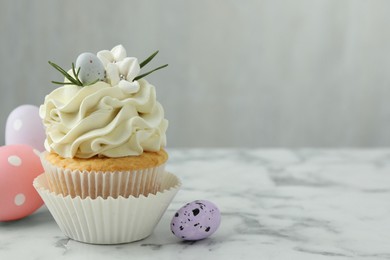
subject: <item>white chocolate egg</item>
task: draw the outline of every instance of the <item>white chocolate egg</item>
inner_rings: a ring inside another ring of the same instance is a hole
[[[44,127],[41,119],[39,115],[39,107],[32,105],[21,105],[13,110],[9,115],[7,119],[6,125],[5,136],[5,145],[20,144],[24,144],[29,145],[36,149],[40,151],[45,151],[44,142],[46,137]]]
[[[83,53],[78,56],[75,66],[76,70],[77,71],[80,67],[79,78],[84,85],[87,85],[97,80],[103,80],[105,77],[105,69],[102,63],[96,55],[92,53]]]

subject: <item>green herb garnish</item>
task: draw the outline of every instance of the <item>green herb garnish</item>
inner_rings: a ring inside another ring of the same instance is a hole
[[[73,85],[82,86],[80,87],[88,86],[94,84],[98,81],[100,81],[98,79],[90,83],[86,84],[82,83],[80,79],[79,78],[80,68],[76,71],[74,63],[72,63],[72,71],[74,75],[74,76],[71,75],[66,71],[58,65],[50,61],[48,61],[49,64],[61,73],[64,77],[70,81],[71,82],[66,82],[50,81],[54,84],[65,85]]]
[[[168,66],[168,64],[164,64],[166,65],[163,65],[152,70],[146,73],[140,75],[134,78],[134,80],[138,80],[150,74],[155,71],[159,70]]]
[[[138,80],[156,71],[166,67],[169,65],[167,64],[165,64],[150,71],[146,73],[144,73],[135,77],[134,80]],[[155,52],[142,62],[140,63],[140,67],[142,68],[146,65],[157,55],[159,51],[158,50]]]
[[[148,64],[158,53],[160,51],[158,50],[155,52],[142,62],[141,61],[140,66],[141,68]]]

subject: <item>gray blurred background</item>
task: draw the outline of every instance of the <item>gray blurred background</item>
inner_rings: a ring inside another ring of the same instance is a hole
[[[41,105],[45,95],[57,87],[49,82],[63,78],[46,63],[50,60],[65,67],[70,66],[81,52],[96,52],[122,43],[129,54],[142,60],[157,49],[161,51],[149,67],[169,63],[169,67],[148,77],[149,81],[156,86],[158,99],[163,106],[170,124],[168,131],[168,147],[365,147],[390,146],[390,1],[343,0],[261,1],[206,0],[194,1],[173,0],[155,1],[108,1],[98,0],[78,1],[28,0],[12,1],[0,0],[0,123],[0,141],[4,143],[4,129],[7,116],[15,107],[24,104]]]

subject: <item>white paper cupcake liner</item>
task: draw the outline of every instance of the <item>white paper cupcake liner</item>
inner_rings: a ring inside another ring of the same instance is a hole
[[[104,199],[100,197],[93,199],[89,197],[84,199],[80,197],[63,196],[49,191],[48,183],[44,173],[35,179],[33,185],[40,195],[57,223],[64,234],[72,239],[86,243],[99,244],[115,244],[132,242],[145,238],[151,234],[179,189],[181,185],[180,180],[173,174],[166,172],[163,175],[160,191],[155,194],[150,194],[146,197],[141,195],[137,198],[132,196],[125,198],[121,196],[115,199],[111,197]]]
[[[107,198],[110,197],[116,198],[119,196],[127,197],[132,196],[138,197],[140,195],[146,196],[150,193],[156,194],[157,191],[159,191],[163,175],[165,168],[165,164],[162,164],[157,167],[147,169],[131,171],[102,172],[73,170],[60,168],[52,164],[45,159],[45,153],[43,153],[41,157],[42,164],[45,170],[45,173],[48,180],[49,190],[65,196],[69,195],[72,197],[80,196],[82,198],[90,197],[93,199],[99,197]]]

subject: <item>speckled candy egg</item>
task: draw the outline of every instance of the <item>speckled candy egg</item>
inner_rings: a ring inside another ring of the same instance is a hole
[[[32,105],[21,105],[13,110],[9,115],[6,123],[5,136],[5,145],[22,144],[29,145],[36,149],[40,151],[44,151],[45,130],[41,119],[39,115],[39,107]]]
[[[31,147],[26,145],[10,145],[0,147],[0,221],[8,221],[20,219],[31,214],[44,204],[43,202],[32,184],[34,179],[44,171],[39,158],[39,152]]]
[[[75,66],[76,68],[76,72],[80,67],[79,78],[82,83],[87,85],[97,80],[103,80],[105,76],[105,69],[103,64],[102,63],[95,54],[91,53],[83,53],[78,56]]]
[[[197,200],[187,204],[181,208],[177,211],[172,219],[171,224],[171,230],[173,234],[179,238],[186,240],[198,240],[203,239],[209,236],[215,232],[218,228],[220,224],[221,220],[221,215],[219,210],[216,205],[209,201],[205,200]]]

